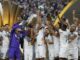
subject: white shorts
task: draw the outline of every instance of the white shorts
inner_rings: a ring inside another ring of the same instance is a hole
[[[54,45],[48,45],[48,50],[49,56],[49,60],[54,60]]]
[[[55,45],[54,46],[54,57],[59,57],[59,53],[60,47],[59,49],[59,44]]]
[[[33,46],[26,46],[24,49],[24,60],[33,60]]]
[[[29,44],[27,40],[28,39],[24,39],[24,60],[33,60],[33,45]]]
[[[67,50],[68,46],[67,48],[68,45],[64,46],[60,46],[60,48],[59,57],[63,58],[67,58],[68,56],[68,48]]]
[[[5,59],[7,56],[8,51],[9,47],[9,40],[6,36],[2,42],[2,46],[1,51],[2,55],[2,59]]]
[[[46,46],[44,45],[37,45],[36,44],[35,49],[36,58],[46,58]]]
[[[78,59],[78,48],[76,47],[72,48],[69,48],[68,53],[68,59]]]

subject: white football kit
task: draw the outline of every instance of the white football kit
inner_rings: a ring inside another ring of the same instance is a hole
[[[69,30],[64,31],[60,29],[59,28],[60,38],[60,46],[59,57],[62,58],[67,58],[67,52],[68,42],[68,38]]]
[[[53,36],[54,38],[54,57],[59,57],[59,53],[60,47],[60,41],[59,37]]]
[[[2,46],[1,51],[2,55],[2,59],[5,59],[9,48],[9,32],[3,31],[2,34],[3,39],[2,42]]]
[[[24,60],[33,60],[33,45],[31,45],[31,39],[30,38],[26,36],[24,39]]]
[[[49,60],[54,60],[54,39],[53,36],[49,35],[46,37],[45,38],[46,42],[47,41],[48,48]],[[48,42],[52,42],[53,44],[49,44]]]
[[[35,50],[36,58],[46,58],[46,45],[45,45],[43,40],[44,36],[44,29],[40,29],[36,38]]]
[[[78,42],[77,44],[78,40],[78,33],[77,32],[73,32],[73,34],[71,32],[70,35],[75,35],[77,36],[74,40],[69,43],[68,48],[68,59],[71,59],[78,60]],[[70,41],[70,40],[69,39],[69,41]]]

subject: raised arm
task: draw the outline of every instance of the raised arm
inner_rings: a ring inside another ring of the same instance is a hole
[[[35,37],[34,28],[31,28],[31,38],[32,42],[31,40],[32,46],[35,42]]]
[[[73,15],[73,20],[74,24],[76,24],[77,26],[78,18],[74,15],[76,15],[76,11],[74,9],[72,13]]]
[[[38,32],[41,27],[42,25],[41,15],[40,11],[37,11],[37,28]]]

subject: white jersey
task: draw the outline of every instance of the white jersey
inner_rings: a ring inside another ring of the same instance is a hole
[[[9,32],[3,31],[2,32],[2,36],[3,40],[2,38],[2,44],[1,53],[3,54],[2,59],[5,59],[6,57],[7,51],[8,53],[9,45]]]
[[[45,37],[46,42],[47,40],[48,49],[49,56],[49,60],[54,60],[54,46],[54,39],[52,35],[47,35],[49,36]],[[53,43],[53,44],[49,44],[48,42],[49,42]]]
[[[69,43],[68,50],[68,59],[78,59],[78,42],[77,44],[78,40],[78,33],[77,32],[73,32],[73,33],[68,34],[71,35],[76,35],[77,36],[74,40]]]
[[[28,46],[32,46],[31,43],[31,38],[30,38],[26,36],[24,39],[24,43],[25,47]]]
[[[33,60],[33,45],[31,45],[31,39],[30,38],[26,36],[24,39],[24,60]]]
[[[60,40],[60,48],[59,57],[66,58],[67,58],[67,53],[68,41],[69,30],[64,31],[60,29],[59,28]]]
[[[48,42],[53,42],[54,44],[54,40],[53,36],[49,35],[46,37],[45,36],[45,40]],[[48,45],[50,45],[49,43]]]
[[[37,58],[45,58],[46,56],[46,47],[43,40],[44,36],[44,29],[40,29],[42,30],[39,30],[39,32],[36,38],[36,42],[35,47],[36,51],[35,49],[36,57]]]
[[[42,30],[39,30],[39,32],[36,38],[37,42],[36,40],[36,44],[44,45],[44,41],[43,43],[42,38],[44,38],[44,29],[40,29]]]
[[[59,28],[60,40],[60,45],[63,46],[67,44],[68,42],[68,38],[69,32],[68,28],[66,31],[64,31],[60,29]]]
[[[6,45],[3,47],[5,47],[9,45],[9,34],[10,36],[9,32],[3,31],[2,34],[3,39],[2,43],[3,41],[2,45]]]
[[[78,47],[78,33],[76,32],[71,33],[73,34],[69,33],[69,35],[76,35],[77,37],[70,43],[68,44],[71,44],[72,49],[74,47]]]
[[[58,57],[59,55],[60,46],[59,48],[60,45],[60,41],[59,37],[53,36],[54,38],[54,53],[55,57]]]

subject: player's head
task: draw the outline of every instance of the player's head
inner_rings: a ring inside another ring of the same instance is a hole
[[[22,19],[19,15],[19,17],[17,17],[17,21],[15,22],[19,23],[23,20]]]
[[[68,27],[67,20],[67,19],[63,17],[60,23],[60,28],[65,31],[66,31],[67,27]]]
[[[15,31],[16,34],[20,34],[21,30],[21,28],[16,28]]]
[[[71,25],[70,30],[70,32],[74,32],[76,29],[76,25],[72,24],[74,25]]]
[[[4,27],[6,31],[9,31],[9,24],[5,24]]]

